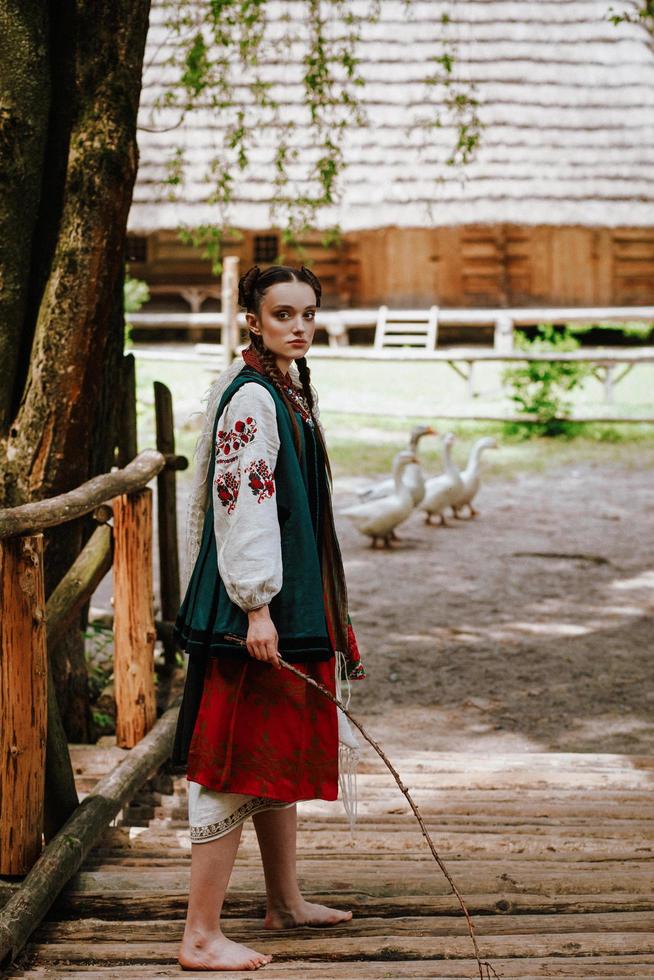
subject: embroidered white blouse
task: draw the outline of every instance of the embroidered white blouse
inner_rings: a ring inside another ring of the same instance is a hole
[[[218,422],[214,447],[215,467],[212,490],[215,533],[219,571],[230,599],[245,611],[267,604],[281,590],[283,578],[280,530],[278,518],[274,474],[279,447],[275,402],[268,390],[255,381],[243,385],[233,396],[225,408]]]

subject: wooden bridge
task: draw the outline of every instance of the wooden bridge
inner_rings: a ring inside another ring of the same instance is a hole
[[[654,969],[654,758],[588,754],[530,753],[489,757],[460,753],[419,752],[393,759],[421,808],[440,853],[464,895],[474,921],[482,956],[504,977],[652,978]],[[464,918],[449,887],[422,840],[416,823],[390,775],[374,757],[366,754],[360,778],[360,819],[353,840],[339,804],[315,803],[300,805],[299,865],[302,884],[309,898],[354,909],[353,922],[333,930],[304,929],[273,933],[263,930],[262,873],[252,824],[246,826],[225,910],[229,935],[275,955],[261,976],[337,980],[479,976]],[[67,886],[8,977],[141,978],[206,975],[180,969],[175,959],[183,928],[189,884],[190,843],[187,831],[185,779],[162,779],[146,787],[105,835]],[[98,778],[129,755],[128,750],[79,746],[71,751],[80,793],[90,791]],[[237,978],[252,977],[252,971],[229,974]]]
[[[157,438],[157,448],[137,456],[133,431],[123,468],[95,478],[65,495],[0,512],[0,967],[10,977],[154,978],[181,974],[176,957],[186,911],[190,864],[185,781],[165,775],[177,710],[168,706],[156,720],[153,649],[156,635],[169,644],[171,611],[177,609],[176,552],[174,473],[187,462],[175,455],[170,401],[160,387],[157,415],[168,420]],[[654,758],[611,755],[534,753],[493,757],[417,749],[392,758],[420,807],[439,851],[473,915],[481,954],[500,977],[654,977]],[[365,756],[360,779],[360,824],[353,839],[339,804],[302,803],[299,849],[301,883],[308,898],[354,909],[354,921],[334,930],[263,931],[263,881],[252,826],[246,828],[226,908],[231,935],[275,954],[265,976],[330,980],[480,976],[466,923],[452,890],[429,852],[405,800],[377,756]],[[98,746],[67,746],[48,665],[48,652],[113,563],[117,738]],[[92,512],[100,525],[46,603],[43,582],[43,529]],[[159,548],[169,579],[162,578],[162,622],[154,622],[151,579],[151,491],[146,485],[156,476],[158,482]]]

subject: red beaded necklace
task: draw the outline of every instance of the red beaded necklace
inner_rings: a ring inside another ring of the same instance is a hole
[[[295,385],[288,371],[282,378],[282,386],[284,393],[297,411],[305,421],[313,422],[309,407],[303,394]],[[243,359],[247,365],[265,375],[266,374],[258,352],[251,344],[241,352]]]

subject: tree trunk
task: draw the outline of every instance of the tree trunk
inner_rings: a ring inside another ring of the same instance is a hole
[[[17,127],[21,140],[13,169],[5,169],[0,184],[0,232],[4,241],[20,238],[19,246],[0,254],[15,286],[8,300],[12,313],[0,375],[0,470],[0,504],[11,506],[61,493],[110,468],[116,440],[116,389],[120,376],[123,342],[122,290],[124,241],[137,165],[136,124],[150,0],[53,0],[52,4],[0,0],[2,44],[10,98],[0,102],[0,150]],[[73,562],[94,526],[85,518],[46,532],[46,597]],[[70,675],[85,687],[78,622],[71,626],[71,638],[51,654],[61,703],[65,700]],[[51,84],[52,104],[46,101]]]
[[[48,55],[48,22],[46,5],[40,0],[25,0],[20,5],[14,0],[0,0],[0,269],[2,274],[0,298],[0,439],[6,433],[20,393],[17,383],[21,373],[19,363],[29,349],[30,338],[23,335],[28,298],[28,287],[34,235],[39,209],[50,105],[50,79]]]

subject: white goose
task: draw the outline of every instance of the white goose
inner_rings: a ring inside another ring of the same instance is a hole
[[[432,427],[425,425],[417,425],[411,430],[409,442],[407,449],[416,457],[416,461],[406,465],[402,479],[405,484],[410,488],[414,505],[415,507],[422,501],[425,491],[425,480],[421,465],[417,457],[419,439],[426,435],[434,435],[438,434]],[[383,498],[394,492],[395,486],[394,477],[389,477],[358,492],[358,496],[363,501],[369,501]]]
[[[418,460],[411,450],[403,450],[396,455],[393,464],[394,491],[383,498],[370,500],[360,503],[341,511],[341,514],[349,518],[358,530],[371,538],[371,547],[376,547],[378,539],[382,541],[384,547],[390,547],[391,540],[395,539],[394,532],[395,528],[409,517],[414,507],[411,491],[403,478],[406,467]]]
[[[448,431],[443,437],[443,449],[444,471],[442,475],[428,479],[425,485],[425,494],[420,509],[426,513],[426,524],[432,524],[432,515],[437,515],[441,518],[439,524],[446,525],[443,512],[463,490],[463,484],[458,468],[451,457],[451,449],[456,437]]]
[[[482,453],[488,448],[499,448],[497,440],[491,437],[482,437],[473,444],[465,470],[461,472],[462,491],[453,498],[451,505],[455,517],[461,518],[460,510],[467,506],[469,510],[469,517],[473,518],[478,512],[472,505],[472,501],[478,492],[481,484],[481,475],[480,470]]]

